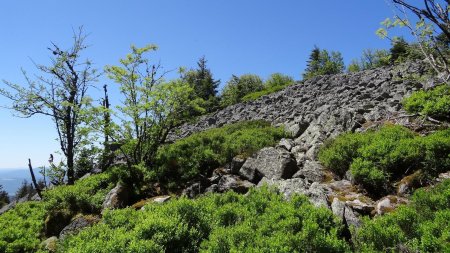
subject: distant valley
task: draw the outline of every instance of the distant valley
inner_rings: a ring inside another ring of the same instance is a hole
[[[30,184],[31,182],[31,177],[28,169],[27,168],[23,168],[11,169],[5,168],[7,169],[0,169],[0,183],[10,196],[13,196],[24,180],[27,180]],[[39,173],[39,169],[34,169],[35,175],[38,181],[43,176]]]

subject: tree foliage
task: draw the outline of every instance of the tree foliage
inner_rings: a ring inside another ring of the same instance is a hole
[[[388,34],[388,30],[397,27],[407,27],[417,41],[417,45],[421,53],[430,66],[444,81],[448,81],[450,76],[448,44],[444,43],[450,39],[449,1],[433,0],[423,0],[423,4],[412,5],[408,1],[400,0],[392,0],[393,4],[399,12],[399,15],[395,15],[392,21],[389,17],[381,23],[383,27],[377,30],[377,34],[383,38],[389,38]],[[418,18],[414,25],[408,14],[411,13]]]
[[[191,109],[199,109],[195,102],[190,100],[193,89],[189,84],[180,79],[167,82],[163,80],[164,73],[160,74],[161,66],[151,64],[150,59],[145,56],[158,48],[154,45],[149,45],[144,47],[140,48],[134,46],[130,47],[132,52],[124,58],[120,60],[121,65],[117,66],[107,66],[105,69],[107,76],[120,85],[120,91],[124,98],[123,105],[116,106],[119,112],[118,117],[120,122],[120,126],[116,126],[113,136],[114,140],[123,143],[121,150],[125,156],[129,167],[141,163],[150,166],[158,148],[165,140],[170,131],[188,117]]]
[[[293,78],[287,75],[286,75],[279,73],[275,73],[270,75],[268,79],[264,82],[264,86],[262,90],[250,93],[246,95],[242,98],[242,101],[246,101],[255,100],[262,96],[270,94],[279,91],[292,84],[295,82]]]
[[[214,79],[210,69],[206,65],[207,61],[205,57],[203,57],[198,60],[197,65],[197,69],[190,70],[182,75],[182,79],[190,85],[193,89],[194,99],[199,98],[205,100],[205,109],[210,112],[217,109],[219,101],[217,95],[217,90],[220,80],[216,80]]]
[[[264,87],[262,79],[259,76],[251,74],[245,74],[240,77],[233,75],[229,81],[226,84],[222,91],[221,98],[221,104],[223,107],[227,106],[241,102],[244,96],[253,92],[261,91]]]
[[[8,81],[4,81],[8,89],[0,89],[0,95],[9,99],[12,103],[11,109],[15,111],[19,117],[30,117],[38,114],[47,116],[51,118],[55,124],[61,150],[66,159],[67,173],[68,184],[73,184],[74,180],[74,159],[78,151],[78,147],[86,138],[88,134],[87,128],[89,117],[87,110],[91,103],[91,99],[88,95],[88,89],[96,80],[98,76],[96,71],[89,60],[81,61],[82,53],[87,47],[85,44],[85,36],[81,28],[79,32],[74,34],[72,47],[68,49],[62,49],[54,43],[49,49],[53,56],[50,65],[35,65],[42,75],[37,75],[35,80],[31,79],[23,70],[27,83],[26,87]]]
[[[326,50],[322,50],[316,46],[315,46],[313,50],[311,51],[309,59],[307,63],[307,67],[303,75],[303,79],[308,79],[320,75],[337,74],[343,72],[345,68],[342,56],[340,52],[333,51],[330,53]]]
[[[388,50],[379,50],[365,49],[360,59],[361,60],[353,60],[351,64],[349,65],[348,70],[350,72],[354,72],[376,68],[389,65],[391,60],[391,56]]]

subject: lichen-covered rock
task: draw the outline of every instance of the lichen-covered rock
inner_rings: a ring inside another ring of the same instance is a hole
[[[301,169],[295,173],[292,177],[295,178],[303,178],[307,180],[312,183],[315,182],[321,182],[325,179],[325,174],[323,169],[321,165],[314,161],[306,160]]]
[[[41,242],[40,247],[43,250],[50,252],[56,252],[57,248],[58,238],[56,236],[52,236]]]
[[[88,215],[84,216],[80,216],[71,221],[70,224],[63,228],[59,235],[59,239],[64,240],[65,236],[72,235],[78,233],[81,229],[92,226],[94,224],[95,224],[101,220],[98,216],[93,216]]]
[[[129,202],[130,194],[129,189],[121,184],[117,184],[106,196],[102,206],[103,209],[111,209],[122,208],[126,206]]]
[[[170,200],[171,198],[171,196],[167,195],[165,196],[160,196],[154,197],[152,201],[155,203],[157,203],[161,204],[166,202]]]
[[[279,192],[283,194],[286,199],[290,199],[293,194],[305,194],[308,189],[311,185],[304,179],[298,178],[286,179],[288,180],[271,179],[264,177],[258,184],[257,186],[260,187],[265,185],[278,187]]]
[[[287,151],[291,151],[292,147],[296,144],[294,144],[293,140],[284,138],[282,138],[279,142],[277,146],[275,147],[279,148],[283,148],[287,150]]]
[[[217,185],[217,192],[225,192],[231,190],[232,190],[238,193],[246,193],[251,187],[255,186],[254,184],[246,180],[241,180],[238,176],[234,175],[224,175],[220,180]]]
[[[352,226],[359,227],[361,226],[361,222],[359,216],[349,207],[344,203],[346,202],[341,201],[337,198],[333,198],[332,204],[331,205],[331,209],[334,214],[338,217],[342,219],[343,218],[346,220],[347,224]]]
[[[408,199],[400,197],[391,195],[388,195],[377,201],[375,208],[375,212],[377,215],[381,215],[394,211],[399,205],[406,204],[408,203]]]
[[[291,153],[286,150],[270,147],[261,149],[254,157],[248,158],[244,164],[240,169],[239,174],[246,179],[252,182],[257,183],[261,177],[265,177],[269,179],[287,179],[292,177],[298,169],[296,162]]]

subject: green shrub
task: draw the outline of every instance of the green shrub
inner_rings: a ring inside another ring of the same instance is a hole
[[[329,168],[335,173],[340,176],[344,176],[344,175],[349,168],[352,162],[352,160],[358,156],[357,150],[362,146],[366,144],[369,140],[369,133],[364,134],[358,133],[345,133],[340,135],[340,136],[333,140],[327,140],[322,147],[319,152],[319,159],[325,167]]]
[[[228,192],[224,194],[213,194],[193,200],[182,198],[177,199],[164,204],[147,204],[144,211],[135,211],[130,209],[107,211],[104,216],[102,222],[90,228],[85,229],[77,235],[71,236],[63,241],[60,248],[61,252],[242,252],[345,252],[350,250],[346,242],[339,237],[341,226],[329,210],[325,208],[316,208],[303,196],[295,196],[289,201],[285,201],[282,195],[265,187],[255,190],[251,190],[247,196],[240,195],[233,192]],[[146,248],[139,249],[136,245],[145,245]]]
[[[295,82],[293,78],[289,76],[281,74],[282,73],[273,73],[267,80],[264,84],[264,86],[262,90],[253,92],[246,95],[242,98],[242,101],[246,101],[255,100],[261,97],[262,96],[277,92],[278,91],[282,90],[286,87],[293,84]]]
[[[44,192],[43,197],[47,211],[68,210],[73,213],[81,212],[86,213],[94,213],[99,211],[106,195],[113,186],[108,173],[103,173],[101,174],[93,175],[84,179],[76,181],[74,185],[69,185],[59,186]]]
[[[0,252],[9,252],[13,253],[18,252],[35,252],[39,245],[41,240],[40,239],[43,233],[44,223],[46,213],[42,202],[25,202],[27,203],[17,204],[15,208],[1,215],[0,216]]]
[[[356,133],[347,133],[339,136],[335,139],[326,143],[319,152],[319,159],[323,165],[342,177],[349,168],[357,183],[361,184],[370,193],[376,195],[381,195],[390,191],[394,182],[402,177],[406,176],[420,170],[423,172],[421,176],[430,178],[450,169],[450,130],[442,130],[428,136],[422,137],[403,127],[386,125],[376,132]]]
[[[417,190],[414,194],[410,205],[400,207],[395,211],[389,214],[372,219],[364,219],[363,226],[356,233],[354,240],[357,251],[368,252],[378,251],[385,252],[399,252],[401,247],[403,252],[447,252],[450,247],[450,180],[447,180],[431,189],[423,189]]]
[[[174,182],[182,184],[199,176],[207,174],[212,170],[230,161],[234,156],[239,155],[246,157],[266,146],[274,145],[277,141],[286,135],[282,128],[276,128],[267,123],[260,121],[248,121],[234,124],[194,134],[186,138],[179,140],[172,144],[163,147],[158,151],[156,172],[158,180],[165,183]]]
[[[246,74],[239,77],[233,75],[229,81],[225,85],[221,93],[221,99],[220,103],[222,107],[224,107],[235,104],[241,102],[243,97],[248,94],[252,92],[261,91],[264,87],[263,82],[259,76],[251,74]]]
[[[450,85],[445,84],[436,87],[432,89],[425,91],[423,90],[415,92],[409,97],[404,99],[403,103],[405,110],[411,113],[418,113],[425,116],[429,116],[434,118],[448,120],[450,119]]]

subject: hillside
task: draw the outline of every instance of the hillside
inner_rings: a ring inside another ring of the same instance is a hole
[[[416,78],[426,74],[423,64],[405,64],[345,74],[318,76],[255,100],[236,104],[198,118],[170,132],[166,145],[159,150],[153,172],[137,166],[127,168],[118,157],[109,169],[102,173],[89,173],[72,185],[55,187],[44,192],[44,199],[9,205],[0,210],[0,252],[33,252],[39,249],[45,252],[251,252],[360,252],[413,251],[446,252],[450,249],[448,220],[450,212],[450,135],[446,121],[430,122],[420,116],[407,113],[402,106],[403,99],[424,88],[425,83]],[[358,162],[372,166],[358,166]]]

